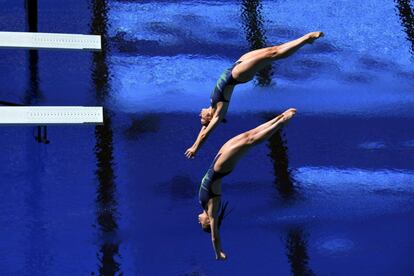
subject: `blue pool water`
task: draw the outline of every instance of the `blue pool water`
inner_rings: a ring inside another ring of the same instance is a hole
[[[38,0],[37,23],[23,1],[0,0],[0,31],[26,31],[103,34],[103,52],[0,50],[0,100],[29,105],[103,105],[105,109],[105,126],[57,126],[48,128],[50,145],[35,142],[33,127],[4,126],[0,128],[1,153],[0,232],[0,275],[363,275],[413,275],[414,223],[414,96],[412,87],[414,83],[414,6],[407,0],[332,1],[96,1],[76,0],[64,1]],[[197,220],[200,209],[197,197],[198,185],[219,147],[231,137],[256,126],[289,107],[297,107],[298,115],[283,131],[253,150],[241,160],[233,173],[224,179],[223,196],[232,211],[222,226],[223,247],[229,258],[225,263],[215,261],[209,236],[200,230]],[[255,48],[279,44],[315,30],[323,30],[326,36],[286,59],[274,63],[270,70],[260,73],[254,81],[236,88],[228,114],[228,122],[217,129],[193,160],[184,159],[184,152],[192,143],[199,129],[199,109],[209,104],[209,95],[220,73],[245,52]]]

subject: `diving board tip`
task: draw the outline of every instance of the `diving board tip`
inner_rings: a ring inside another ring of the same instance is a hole
[[[0,107],[0,124],[11,125],[42,125],[65,124],[103,124],[103,107],[66,106],[12,106],[14,107],[6,106],[4,107]]]
[[[0,32],[0,48],[14,48],[37,49],[59,49],[80,50],[84,50],[101,51],[101,35],[68,34],[60,33],[15,32]]]

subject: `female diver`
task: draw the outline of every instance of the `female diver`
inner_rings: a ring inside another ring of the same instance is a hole
[[[250,148],[268,139],[293,117],[296,113],[296,109],[291,108],[269,121],[249,131],[243,133],[234,137],[228,141],[222,146],[204,177],[203,178],[199,190],[199,201],[203,209],[202,213],[197,216],[203,230],[207,232],[211,232],[212,241],[217,260],[225,260],[226,256],[221,247],[219,231],[220,224],[224,216],[224,212],[226,207],[221,205],[221,179],[232,171],[239,160]]]
[[[194,158],[198,150],[209,135],[225,117],[235,85],[252,80],[255,74],[273,61],[287,57],[306,44],[312,42],[319,37],[323,36],[323,32],[311,32],[295,40],[280,45],[252,51],[247,53],[240,57],[236,63],[231,67],[222,73],[211,96],[211,106],[207,108],[203,108],[200,114],[202,127],[193,145],[185,151],[186,158]]]

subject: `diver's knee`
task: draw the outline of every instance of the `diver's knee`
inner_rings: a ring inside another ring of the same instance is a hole
[[[271,46],[273,47],[268,47],[267,50],[266,54],[268,58],[273,59],[278,57],[280,52],[279,46]]]
[[[247,145],[251,145],[255,143],[256,142],[256,138],[254,134],[253,133],[249,131],[249,132],[244,133],[242,137],[242,144]]]

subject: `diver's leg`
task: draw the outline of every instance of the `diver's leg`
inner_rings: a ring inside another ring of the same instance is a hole
[[[261,55],[271,50],[272,47],[267,47],[263,48],[254,50],[251,51],[246,53],[239,58],[238,61],[244,61]]]
[[[214,169],[219,172],[226,172],[232,170],[235,165],[240,158],[251,148],[256,145],[268,139],[273,135],[296,114],[296,109],[291,108],[285,111],[285,112],[271,120],[249,131],[243,133],[231,139],[223,145],[219,152],[221,154],[215,164]]]
[[[316,39],[324,35],[323,34],[322,32],[311,32],[295,40],[277,46],[278,49],[277,54],[274,59],[278,59],[287,57],[291,55],[304,45],[307,43],[311,43],[312,42]]]
[[[247,56],[247,58],[242,59],[238,59],[242,61],[242,62],[235,66],[232,71],[232,77],[239,81],[246,82],[252,79],[256,73],[271,63],[278,54],[278,45],[270,47],[258,50],[258,52]]]
[[[312,42],[324,34],[321,32],[313,32],[305,35],[297,39],[283,44],[262,49],[250,52],[246,54],[239,59],[243,62],[237,65],[236,65],[232,71],[232,75],[236,80],[243,81],[247,81],[252,79],[256,73],[272,62],[278,59],[285,58],[291,55],[307,43]]]
[[[249,134],[252,135],[253,135],[265,129],[266,129],[278,121],[282,119],[283,115],[282,113],[274,118],[262,124],[255,128],[248,131]]]
[[[296,109],[292,108],[291,108],[282,113],[281,117],[279,116],[275,118],[277,120],[271,120],[270,124],[262,128],[261,128],[257,131],[253,130],[250,134],[250,136],[248,140],[247,139],[247,143],[253,146],[259,144],[264,141],[269,139],[272,136],[284,125],[296,114]]]

